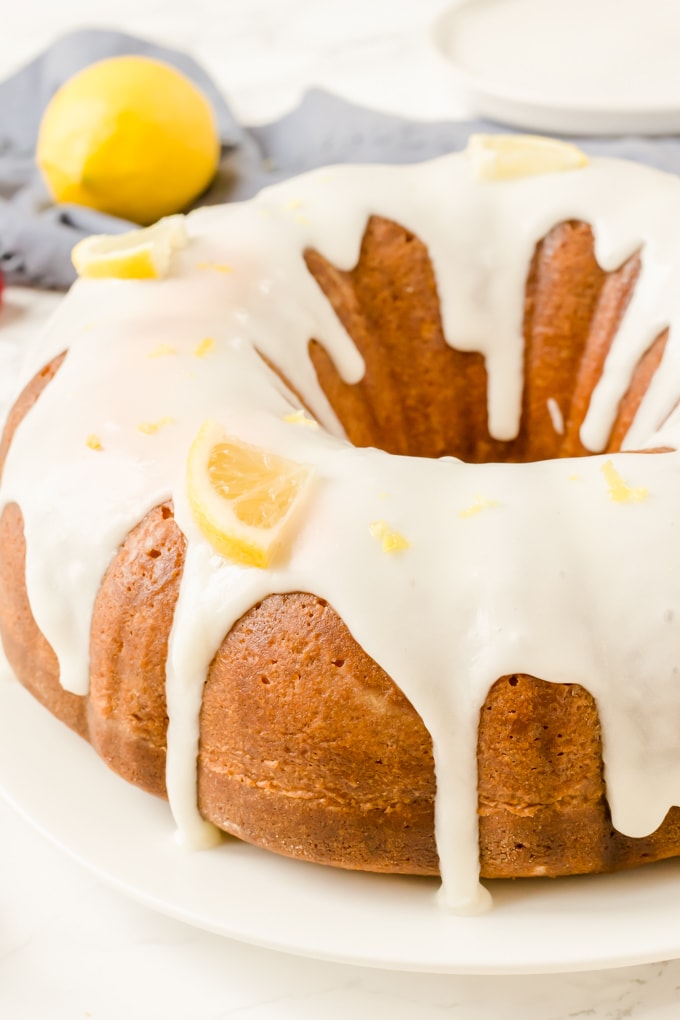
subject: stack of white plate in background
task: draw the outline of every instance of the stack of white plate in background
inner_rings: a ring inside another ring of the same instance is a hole
[[[540,131],[585,134],[659,134],[680,132],[680,2],[676,0],[465,0],[444,12],[433,25],[433,39],[438,52],[475,112],[515,127]]]

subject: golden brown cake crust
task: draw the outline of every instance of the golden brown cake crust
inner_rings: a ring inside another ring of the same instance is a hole
[[[204,690],[198,768],[199,807],[204,816],[226,831],[279,853],[348,868],[433,875],[438,869],[433,825],[435,784],[431,742],[419,716],[389,677],[359,646],[333,608],[311,592],[269,596],[248,611],[225,638],[211,666]],[[400,226],[373,217],[368,226],[357,268],[342,273],[311,251],[307,263],[366,359],[366,376],[356,387],[342,383],[322,346],[312,339],[310,350],[321,383],[355,444],[374,443],[408,455],[454,454],[468,460],[513,460],[584,453],[577,432],[640,269],[636,256],[614,273],[604,274],[595,263],[591,228],[579,223],[561,224],[538,246],[528,279],[525,324],[527,378],[520,436],[509,444],[489,437],[485,409],[486,378],[482,356],[451,350],[443,338],[433,271],[423,245]],[[23,524],[19,507],[7,505],[0,520],[0,630],[8,657],[21,682],[57,716],[88,739],[111,768],[141,787],[163,796],[167,719],[164,686],[165,659],[186,545],[168,504],[153,509],[127,538],[105,575],[95,606],[91,639],[92,692],[83,699],[62,691],[55,655],[36,627],[26,595]],[[597,706],[584,688],[520,675],[499,678],[481,709],[478,742],[481,874],[490,878],[609,871],[680,853],[680,809],[673,809],[655,835],[633,840],[613,831],[606,799]],[[610,447],[620,443],[666,343],[662,334],[639,364],[612,432]],[[29,385],[12,412],[3,438],[2,459],[15,429],[61,364],[58,358]],[[565,427],[562,436],[544,422],[546,394],[561,393]],[[586,295],[582,303],[572,301],[570,287]]]
[[[4,651],[10,665],[24,686],[57,717],[82,736],[87,736],[87,727],[85,715],[86,699],[66,692],[59,682],[59,665],[53,650],[38,628],[30,608],[25,579],[25,564],[26,548],[23,531],[23,519],[17,504],[10,504],[4,509],[0,520],[0,630]]]
[[[155,794],[165,795],[165,758],[167,723],[165,676],[168,642],[184,559],[185,539],[175,525],[172,507],[165,504],[151,511],[129,535],[105,575],[94,606],[90,646],[91,683],[88,704],[89,737],[95,749],[110,766],[131,782]]]
[[[0,632],[5,653],[13,670],[27,689],[57,717],[81,735],[86,736],[85,700],[65,691],[59,681],[59,666],[54,652],[36,625],[29,603],[25,579],[25,560],[26,552],[21,511],[16,505],[10,504],[4,509],[0,518],[0,592]],[[28,412],[65,359],[63,353],[40,371],[27,385],[9,413],[0,445],[0,476],[14,434],[21,421]]]
[[[418,715],[382,669],[360,648],[334,610],[324,601],[310,594],[271,595],[241,618],[224,641],[213,663],[205,689],[201,719],[199,791],[202,810],[222,828],[277,851],[327,863],[371,870],[431,872],[437,867],[433,833],[434,774],[430,739]]]
[[[365,231],[358,265],[350,271],[339,271],[313,250],[306,253],[307,264],[364,358],[366,371],[358,384],[345,384],[320,342],[311,340],[310,354],[320,382],[354,446],[377,446],[390,452],[415,456],[455,456],[467,462],[519,462],[587,455],[578,435],[593,391],[639,275],[640,259],[636,254],[615,271],[606,274],[596,262],[593,232],[587,224],[569,221],[556,226],[536,248],[527,279],[524,321],[524,386],[520,430],[516,439],[505,443],[489,436],[486,412],[487,375],[482,355],[450,348],[444,337],[435,278],[425,245],[399,225],[373,216]],[[619,449],[660,360],[668,334],[662,332],[641,360],[620,405],[606,450]],[[558,397],[565,430],[557,431],[547,411],[548,399]]]

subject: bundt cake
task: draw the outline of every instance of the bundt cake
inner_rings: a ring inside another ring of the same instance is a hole
[[[608,872],[680,853],[680,465],[675,407],[680,389],[680,180],[630,163],[598,159],[573,170],[481,181],[463,153],[413,167],[332,167],[267,190],[251,202],[193,212],[186,219],[186,240],[160,279],[80,279],[65,298],[28,365],[3,435],[0,536],[0,628],[7,657],[21,683],[128,781],[168,799],[181,834],[196,845],[221,830],[278,853],[352,869],[442,876],[446,902],[463,911],[481,905],[480,878]],[[216,552],[192,510],[185,480],[189,451],[205,419],[246,444],[306,467],[312,478],[282,553],[267,566],[244,565]]]

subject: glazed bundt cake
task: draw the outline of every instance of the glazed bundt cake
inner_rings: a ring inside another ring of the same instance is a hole
[[[634,164],[597,159],[575,170],[481,181],[465,153],[410,167],[336,167],[269,189],[250,203],[193,212],[164,279],[81,279],[65,299],[30,363],[4,432],[0,533],[0,628],[6,655],[19,680],[127,780],[168,800],[182,835],[196,844],[218,829],[282,854],[346,868],[428,875],[441,873],[447,902],[462,910],[480,903],[479,877],[551,876],[614,870],[680,854],[680,560],[676,559],[680,481],[675,408],[680,392],[680,181]],[[282,554],[267,567],[245,565],[217,553],[189,504],[184,465],[206,418],[256,449],[306,467],[312,477]]]

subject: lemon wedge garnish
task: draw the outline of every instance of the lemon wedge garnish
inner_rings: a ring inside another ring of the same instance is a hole
[[[188,240],[183,215],[175,215],[162,220],[150,227],[115,235],[95,235],[85,238],[74,246],[71,256],[74,265],[80,277],[132,279],[149,279],[160,278],[168,273],[172,253],[185,245]]]
[[[125,55],[106,59],[90,65],[72,77],[55,94],[44,111],[39,130],[36,157],[54,201],[78,203],[145,226],[184,209],[209,185],[216,171],[221,150],[216,121],[210,102],[190,79],[165,62],[138,55]]]
[[[289,532],[291,520],[302,505],[312,477],[311,467],[284,458],[228,435],[217,422],[206,421],[191,445],[187,465],[187,495],[192,512],[202,532],[220,555],[243,564],[263,568],[269,566]]]
[[[471,162],[474,176],[479,180],[500,180],[577,169],[588,164],[587,156],[576,145],[548,137],[528,135],[485,135],[479,134],[470,136],[466,150],[466,154]]]

